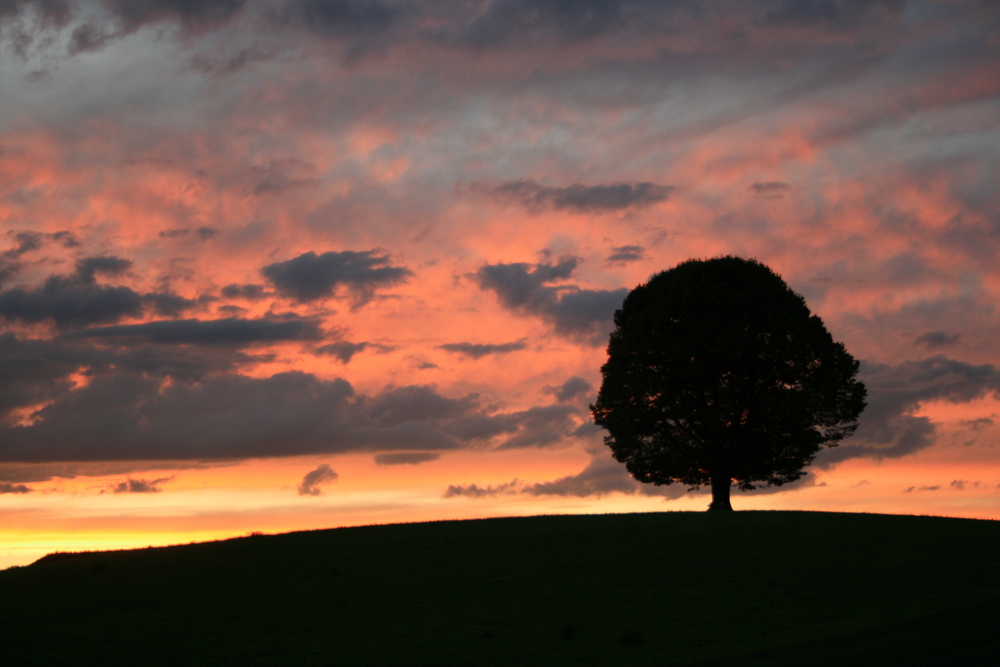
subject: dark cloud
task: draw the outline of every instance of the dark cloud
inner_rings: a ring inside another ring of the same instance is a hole
[[[6,233],[6,237],[14,242],[14,247],[2,252],[0,256],[8,258],[15,259],[28,252],[40,249],[49,241],[55,241],[68,248],[80,246],[72,232],[66,231],[51,233],[45,233],[28,230],[11,230]]]
[[[189,227],[178,227],[173,229],[166,229],[156,235],[163,239],[173,239],[186,238],[193,233],[196,236],[202,241],[206,241],[214,238],[219,235],[219,230],[212,227],[198,227],[196,230]]]
[[[322,490],[318,487],[336,480],[339,475],[327,464],[321,464],[316,469],[309,472],[302,479],[297,488],[299,495],[306,496],[317,496],[322,495]]]
[[[16,483],[48,482],[56,478],[73,479],[80,477],[100,477],[128,475],[139,472],[148,473],[151,469],[162,470],[200,470],[238,465],[239,460],[206,462],[199,461],[115,462],[62,462],[52,463],[0,464],[0,480]],[[160,480],[165,481],[173,477]]]
[[[80,259],[76,263],[76,280],[83,284],[94,283],[96,275],[117,276],[126,272],[132,265],[132,261],[112,256],[98,256]]]
[[[315,352],[321,355],[330,355],[335,357],[345,364],[349,363],[354,355],[364,350],[369,347],[369,343],[365,342],[354,343],[346,341],[337,341],[337,342],[318,347]]]
[[[32,489],[23,484],[15,484],[7,482],[0,482],[0,494],[23,494],[30,493]]]
[[[631,262],[640,261],[645,259],[645,250],[642,246],[629,245],[612,248],[612,253],[605,259],[609,264],[618,265],[623,265]]]
[[[760,6],[762,21],[768,24],[797,24],[801,25],[818,24],[830,25],[841,28],[850,28],[865,23],[877,23],[899,14],[906,5],[906,0],[781,0],[777,2],[764,3]]]
[[[500,449],[510,449],[532,447],[543,447],[564,443],[572,436],[578,424],[572,418],[578,411],[569,405],[551,405],[549,406],[537,406],[496,418],[509,427],[516,427],[517,431],[500,445]]]
[[[143,302],[150,305],[155,313],[161,316],[168,317],[177,317],[187,310],[197,307],[199,304],[198,300],[185,298],[170,292],[160,292],[143,295]]]
[[[98,51],[113,41],[148,26],[164,23],[175,23],[179,25],[183,36],[198,35],[223,26],[240,14],[248,0],[212,0],[208,1],[190,0],[102,0],[103,4],[109,15],[104,21],[92,16],[72,30],[67,48],[70,55],[91,51]]]
[[[85,329],[62,334],[62,339],[86,339],[117,340],[121,343],[130,344],[149,342],[161,344],[243,346],[293,340],[319,340],[323,335],[318,321],[310,318],[295,317],[283,319],[249,319],[227,318],[212,320],[201,320],[191,319],[147,322],[142,324],[109,326]]]
[[[594,388],[589,382],[582,378],[577,376],[572,376],[564,382],[561,386],[555,387],[548,386],[543,388],[543,393],[555,396],[560,403],[565,403],[571,401],[581,395],[589,395],[594,392]]]
[[[960,335],[958,334],[949,335],[941,331],[928,331],[916,337],[915,343],[922,345],[931,350],[948,347],[953,347],[959,343]]]
[[[476,359],[490,355],[503,354],[526,349],[527,347],[524,339],[507,343],[495,344],[453,343],[440,345],[439,348],[449,352]]]
[[[407,268],[391,266],[388,256],[375,255],[375,251],[343,251],[339,252],[327,252],[317,256],[315,252],[304,253],[293,259],[268,265],[262,269],[263,275],[274,284],[278,292],[301,303],[309,302],[333,296],[342,285],[354,295],[356,306],[364,304],[372,298],[377,289],[397,284],[414,275]]]
[[[362,36],[369,40],[387,31],[405,12],[401,3],[388,3],[377,0],[290,0],[276,16],[286,23],[299,26],[324,36],[356,39]]]
[[[767,197],[782,197],[784,193],[790,189],[789,184],[778,181],[769,181],[767,182],[756,182],[750,185],[748,189],[752,191],[757,195]]]
[[[936,485],[932,486],[920,486],[919,488],[915,486],[911,486],[904,490],[904,493],[910,493],[914,491],[936,491],[941,489],[940,485]]]
[[[159,493],[161,490],[159,485],[173,479],[173,477],[165,477],[156,479],[134,479],[130,478],[125,481],[119,483],[112,488],[113,494],[130,493]]]
[[[274,361],[274,355],[250,355],[240,351],[236,345],[210,345],[206,346],[153,344],[127,347],[114,350],[102,349],[98,351],[103,354],[104,366],[91,372],[105,374],[112,372],[111,364],[125,372],[143,374],[155,378],[169,378],[184,382],[196,382],[208,376],[228,373],[260,363]]]
[[[74,375],[90,379],[114,373],[135,373],[158,379],[169,377],[182,382],[196,382],[209,375],[232,372],[238,368],[269,360],[271,357],[252,357],[231,347],[214,346],[207,348],[189,346],[140,344],[125,348],[104,345],[96,346],[84,340],[68,340],[20,339],[9,333],[0,335],[0,425],[11,418],[16,410],[40,405],[50,401],[67,399],[75,386]]]
[[[0,288],[20,271],[20,264],[3,257],[0,257]]]
[[[995,424],[994,419],[986,417],[970,420],[963,420],[958,423],[972,430],[977,431],[991,426]]]
[[[525,488],[524,492],[533,495],[551,495],[580,497],[600,496],[615,492],[629,494],[637,493],[641,485],[627,473],[624,466],[613,459],[609,454],[596,456],[580,473],[560,478],[550,482],[537,483]],[[677,492],[674,497],[683,496],[686,490],[684,486],[675,484],[665,488]]]
[[[131,32],[150,24],[169,21],[179,23],[185,30],[198,32],[224,24],[236,16],[243,8],[247,0],[107,0],[103,0],[104,5],[118,19],[126,33]]]
[[[370,417],[385,425],[394,426],[407,422],[420,421],[440,421],[463,416],[478,407],[478,395],[473,393],[457,399],[444,397],[437,393],[434,387],[427,385],[414,385],[388,389],[368,403]]]
[[[82,283],[73,277],[51,276],[41,287],[36,289],[14,288],[0,292],[0,317],[9,320],[17,320],[28,323],[36,323],[50,320],[61,329],[114,322],[127,317],[139,317],[143,310],[143,298],[128,287],[112,287],[100,286],[93,283]]]
[[[32,425],[0,427],[0,462],[187,460],[205,461],[245,457],[282,456],[353,451],[440,451],[509,434],[505,446],[547,446],[572,436],[574,410],[567,405],[545,406],[512,413],[496,413],[474,394],[456,398],[444,397],[428,386],[391,387],[374,396],[356,395],[350,384],[341,379],[323,380],[304,372],[285,372],[262,379],[223,373],[192,379],[176,378],[172,381],[116,365],[93,373],[86,386],[62,390],[34,415]]]
[[[240,298],[252,301],[260,300],[266,297],[266,293],[262,285],[254,284],[247,284],[243,285],[231,284],[222,288],[221,293],[223,297],[231,299]]]
[[[92,356],[75,349],[57,345],[45,340],[22,340],[9,333],[0,335],[0,420],[6,418],[12,410],[40,404],[68,392],[72,385],[68,376],[92,361]]]
[[[543,186],[532,180],[519,180],[495,184],[477,182],[470,184],[470,190],[486,194],[501,200],[520,203],[531,211],[538,211],[550,206],[558,210],[571,210],[579,212],[606,212],[647,206],[667,199],[673,187],[645,182],[633,184],[621,183],[617,184],[588,186],[577,184],[566,187],[555,187]]]
[[[951,487],[957,490],[964,490],[967,483],[967,480],[956,479],[949,483]]]
[[[393,452],[375,455],[374,460],[377,465],[412,465],[432,461],[439,458],[441,454],[428,452]]]
[[[45,234],[32,231],[17,231],[15,232],[8,232],[8,237],[12,237],[16,243],[15,247],[8,250],[3,253],[3,257],[17,258],[29,251],[37,250],[42,247]]]
[[[445,498],[466,497],[477,498],[490,497],[502,494],[509,494],[516,493],[523,484],[516,478],[508,482],[499,484],[495,486],[490,485],[485,487],[480,487],[474,483],[466,486],[460,485],[449,485],[442,497]]]
[[[495,292],[504,307],[518,314],[539,317],[552,325],[557,333],[586,341],[594,345],[605,344],[614,311],[619,308],[628,292],[625,288],[614,290],[587,290],[568,285],[555,286],[550,284],[564,280],[571,276],[578,263],[577,258],[563,258],[557,265],[545,263],[533,265],[524,263],[485,265],[473,276],[481,288]]]
[[[551,45],[568,46],[591,40],[612,32],[625,33],[646,27],[652,22],[659,23],[671,20],[678,12],[698,8],[688,2],[670,2],[611,0],[495,0],[489,3],[488,9],[460,31],[459,41],[480,50],[506,46]]]
[[[319,182],[316,176],[316,167],[308,162],[293,158],[271,160],[264,164],[250,167],[250,191],[256,195],[281,193],[294,188],[313,186]]]
[[[117,31],[110,27],[101,24],[93,20],[89,20],[79,25],[72,31],[67,49],[70,55],[75,55],[82,52],[97,51],[102,49],[117,36]]]
[[[71,4],[65,0],[1,0],[0,5],[0,25],[6,19],[16,18],[24,12],[31,11],[45,24],[59,26],[64,25],[69,19],[72,13]]]
[[[129,288],[96,285],[96,275],[116,276],[125,272],[132,264],[129,260],[108,256],[82,258],[77,261],[75,274],[50,276],[41,287],[32,289],[21,287],[0,291],[0,318],[32,323],[50,320],[60,329],[112,322],[128,317],[137,317],[142,313],[143,297]]]
[[[191,58],[190,66],[193,70],[204,74],[227,75],[237,72],[256,62],[271,60],[277,53],[272,49],[257,44],[241,49],[234,53],[218,55],[203,52],[196,54]]]
[[[853,436],[837,447],[821,451],[816,458],[817,466],[826,467],[849,458],[864,457],[877,459],[901,457],[932,445],[935,441],[936,427],[929,418],[912,414],[921,403],[934,400],[956,403],[966,403],[986,395],[1000,396],[1000,372],[990,364],[974,365],[939,355],[918,361],[909,361],[893,366],[863,361],[859,376],[868,389],[868,405],[860,418],[860,426]]]

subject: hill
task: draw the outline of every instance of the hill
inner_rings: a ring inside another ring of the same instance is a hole
[[[1000,538],[999,522],[926,517],[794,512],[736,512],[528,517],[345,528],[139,550],[50,555],[29,566],[0,571],[0,642],[4,665],[576,665],[889,664],[994,663],[1000,653],[1000,575],[995,564]]]

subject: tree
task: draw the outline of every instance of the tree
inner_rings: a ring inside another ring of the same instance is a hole
[[[811,314],[802,297],[790,289],[781,278],[756,260],[728,256],[707,260],[690,260],[658,274],[630,292],[614,316],[615,330],[611,333],[601,389],[591,410],[596,423],[608,431],[605,441],[614,455],[638,481],[660,485],[682,483],[695,488],[710,484],[712,491],[710,510],[732,510],[729,491],[734,483],[743,490],[797,481],[823,445],[834,446],[857,429],[857,419],[865,406],[866,388],[855,377],[860,364],[829,334],[820,318]]]

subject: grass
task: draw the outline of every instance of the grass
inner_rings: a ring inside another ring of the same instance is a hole
[[[531,517],[346,528],[150,549],[48,556],[28,567],[0,571],[0,658],[4,665],[646,665],[870,665],[995,664],[1000,658],[1000,576],[996,563],[1000,542],[999,522],[924,517],[793,512],[734,512]]]

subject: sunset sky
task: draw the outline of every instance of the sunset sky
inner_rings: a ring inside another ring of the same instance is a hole
[[[734,508],[906,513],[1000,519],[1000,8],[995,1],[768,0],[763,2],[564,0],[148,0],[0,0],[0,567],[30,562],[49,551],[143,546],[344,525],[544,513],[705,510],[708,489],[641,486],[611,456],[590,416],[613,313],[629,289],[686,259],[732,254],[756,258],[780,274],[858,360],[870,400],[856,435],[820,455],[800,483],[732,496]]]

